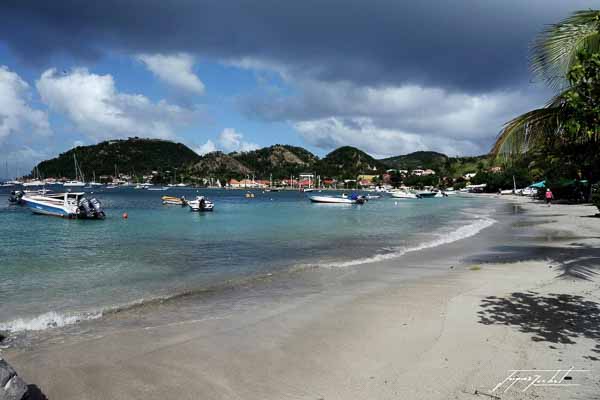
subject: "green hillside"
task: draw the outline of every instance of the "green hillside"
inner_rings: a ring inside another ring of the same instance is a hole
[[[243,164],[257,176],[268,178],[272,173],[273,179],[279,179],[304,172],[313,171],[315,164],[318,159],[315,155],[303,148],[280,144],[248,152],[230,154],[231,156]]]
[[[349,146],[344,146],[333,151],[317,163],[316,168],[317,173],[323,177],[329,177],[355,179],[360,174],[370,174],[375,175],[384,172],[387,167],[380,161],[375,159],[366,153],[356,148]]]
[[[444,154],[431,151],[418,151],[409,154],[386,158],[381,160],[380,161],[390,168],[396,169],[411,170],[419,168],[437,170],[446,166],[449,157]]]
[[[187,166],[200,160],[200,156],[183,144],[164,140],[152,139],[129,138],[125,140],[112,140],[89,146],[79,146],[61,154],[57,157],[40,163],[37,167],[41,176],[45,176],[75,178],[73,155],[76,155],[79,164],[86,178],[91,178],[94,171],[96,176],[105,175],[114,175],[115,165],[121,173],[134,174],[148,174],[152,171],[164,171]]]
[[[312,172],[324,178],[355,179],[359,174],[379,175],[390,169],[406,169],[427,168],[435,170],[438,176],[456,178],[460,177],[469,172],[475,172],[486,169],[493,165],[489,156],[451,158],[438,152],[422,151],[378,160],[359,149],[348,146],[341,147],[331,152],[321,159],[309,151],[301,147],[279,144],[247,152],[225,154],[221,152],[214,152],[200,156],[183,144],[163,140],[131,138],[124,140],[112,140],[89,146],[80,146],[61,154],[57,157],[40,163],[38,169],[42,177],[74,178],[74,168],[73,155],[75,155],[87,179],[91,178],[93,171],[98,178],[102,175],[113,175],[116,165],[120,173],[139,176],[149,174],[153,171],[159,171],[154,180],[168,182],[172,180],[176,168],[178,179],[195,182],[202,178],[237,179],[253,176],[258,179],[267,179],[271,176],[275,180],[298,175],[303,172]]]

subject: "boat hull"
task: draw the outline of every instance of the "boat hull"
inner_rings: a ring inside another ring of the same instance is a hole
[[[200,200],[195,200],[188,202],[188,204],[190,211],[195,212],[212,212],[214,209],[214,203],[208,200],[204,200],[202,203]]]
[[[406,193],[392,192],[391,196],[394,198],[401,199],[415,199],[419,197],[415,194],[411,193]]]
[[[50,204],[45,202],[34,200],[26,198],[23,198],[22,201],[24,205],[30,209],[33,213],[43,215],[55,216],[65,218],[75,218],[77,214],[76,214],[75,210],[70,210],[64,207],[59,206]]]
[[[315,203],[332,204],[360,204],[364,203],[364,200],[360,201],[361,200],[355,200],[347,198],[338,197],[320,196],[310,196],[309,198],[311,202]]]

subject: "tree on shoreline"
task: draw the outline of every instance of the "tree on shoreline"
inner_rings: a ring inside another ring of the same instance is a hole
[[[562,91],[541,108],[527,112],[508,122],[501,131],[492,150],[492,154],[513,157],[526,154],[545,169],[546,174],[558,178],[558,175],[585,178],[592,182],[600,177],[600,11],[591,10],[577,12],[544,32],[534,46],[531,64],[533,72],[544,79],[547,84]]]

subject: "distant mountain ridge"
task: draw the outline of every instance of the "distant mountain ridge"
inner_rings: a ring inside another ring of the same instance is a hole
[[[322,158],[301,147],[279,144],[247,152],[235,152],[227,154],[217,151],[200,156],[184,144],[155,139],[128,138],[130,139],[105,141],[92,146],[78,146],[52,159],[39,163],[37,168],[43,177],[65,177],[70,178],[74,176],[73,154],[75,154],[82,169],[89,180],[93,170],[96,175],[114,175],[115,165],[120,172],[139,176],[149,174],[156,170],[165,180],[176,171],[179,179],[221,178],[223,179],[252,177],[266,179],[280,179],[305,173],[314,173],[324,178],[354,179],[359,175],[380,175],[389,169],[405,169],[410,170],[418,168],[432,169],[441,174],[456,176],[468,171],[490,165],[490,160],[488,156],[451,158],[441,153],[429,151],[422,151],[378,160],[358,148],[348,146],[344,146],[334,150]]]

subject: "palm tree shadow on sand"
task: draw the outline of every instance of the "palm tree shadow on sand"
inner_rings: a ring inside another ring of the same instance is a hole
[[[594,339],[598,343],[591,351],[597,354],[589,354],[583,358],[600,362],[600,308],[600,304],[577,295],[552,293],[542,294],[532,291],[515,292],[505,297],[488,296],[480,304],[481,309],[478,313],[479,323],[487,325],[499,325],[510,326],[530,335],[533,341],[561,344],[574,344],[578,338]],[[581,243],[571,243],[571,247],[556,248],[547,246],[497,246],[488,253],[470,257],[469,262],[512,262],[536,260],[546,260],[557,273],[557,279],[572,279],[591,280],[600,271],[600,256],[598,248]]]
[[[544,295],[531,291],[523,293],[517,292],[503,298],[491,296],[484,299],[481,304],[482,309],[478,313],[480,323],[487,325],[503,325],[515,327],[521,332],[531,334],[533,341],[543,341],[561,344],[574,344],[576,338],[587,338],[600,341],[600,305],[581,296],[564,294],[550,294]]]

